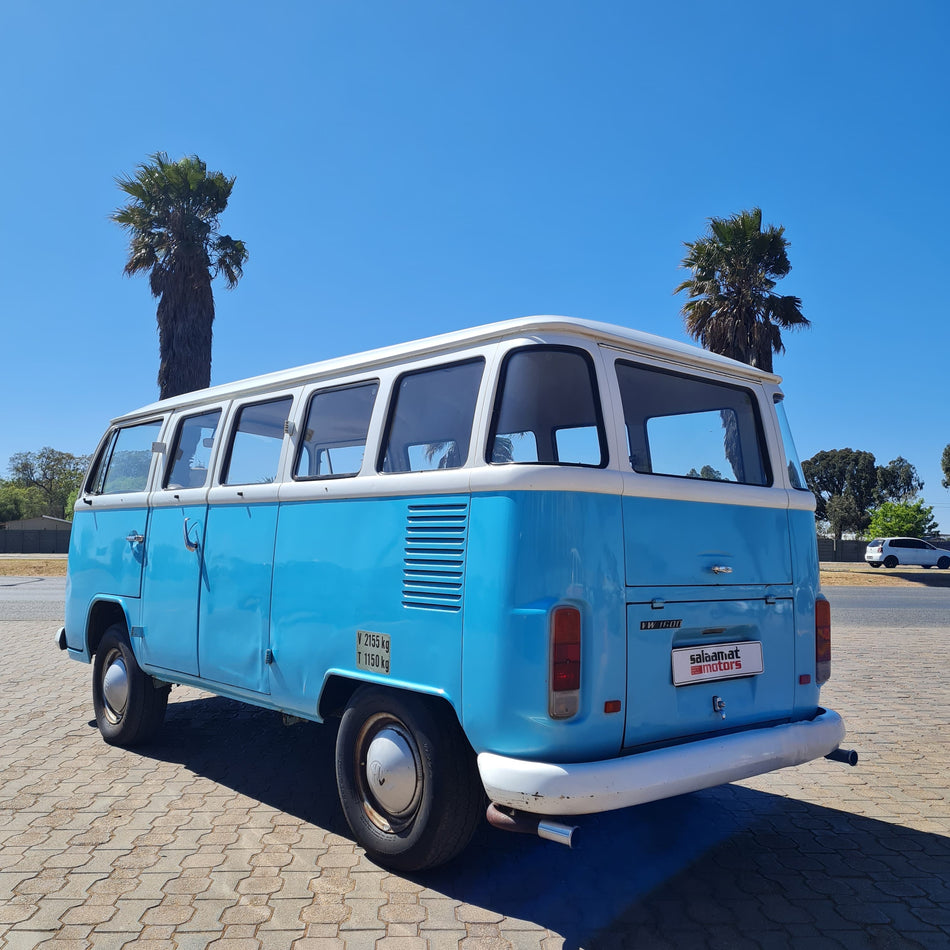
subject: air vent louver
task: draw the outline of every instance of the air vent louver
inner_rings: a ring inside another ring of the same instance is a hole
[[[403,593],[403,604],[407,607],[459,612],[462,605],[464,561],[466,545],[468,504],[410,505],[407,514]]]

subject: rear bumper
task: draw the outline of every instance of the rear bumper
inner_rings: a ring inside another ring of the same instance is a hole
[[[845,735],[845,723],[835,711],[820,709],[815,719],[690,742],[686,744],[597,762],[555,764],[526,761],[484,752],[478,755],[479,772],[490,800],[500,805],[544,815],[575,815],[614,810],[711,787],[820,758],[837,749]]]

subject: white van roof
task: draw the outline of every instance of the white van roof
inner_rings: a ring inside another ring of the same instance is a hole
[[[158,401],[124,414],[115,420],[164,412],[175,408],[280,388],[287,388],[316,379],[354,374],[381,366],[458,350],[483,343],[512,338],[535,337],[542,343],[550,335],[569,334],[650,356],[673,360],[690,367],[712,369],[721,373],[757,381],[779,383],[780,377],[694,346],[636,330],[600,322],[557,315],[538,315],[497,322],[317,362],[214,386]]]

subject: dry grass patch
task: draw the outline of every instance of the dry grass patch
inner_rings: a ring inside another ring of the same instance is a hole
[[[65,576],[67,569],[67,561],[65,557],[56,558],[0,557],[0,576],[43,577]]]
[[[936,569],[906,568],[889,570],[885,568],[874,569],[864,564],[838,564],[834,565],[822,565],[821,576],[822,587],[843,586],[876,587],[889,586],[916,587],[950,587],[950,571],[941,571]]]

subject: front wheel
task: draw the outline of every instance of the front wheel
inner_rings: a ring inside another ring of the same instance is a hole
[[[116,623],[106,630],[96,651],[93,669],[93,702],[97,724],[104,740],[109,744],[128,747],[144,742],[153,735],[164,720],[170,686],[160,685],[140,669],[131,648],[125,628]]]
[[[881,564],[878,562],[868,562],[872,568],[877,569],[881,567]]]
[[[950,568],[950,557],[942,556],[937,562],[938,569],[945,570]]]
[[[364,686],[355,692],[341,720],[336,747],[336,774],[343,812],[358,844],[378,863],[400,871],[417,871],[444,863],[465,849],[483,813],[484,797],[474,755],[452,711],[437,700],[393,690]]]

